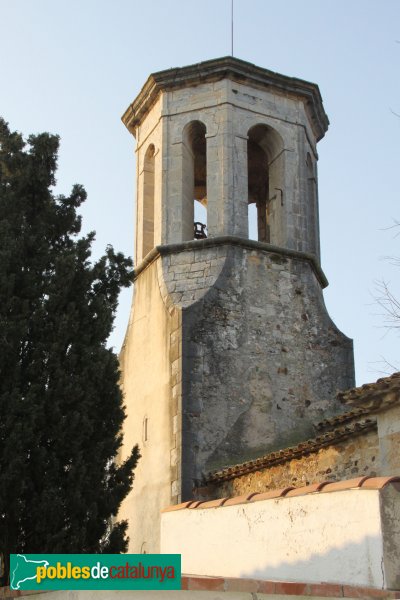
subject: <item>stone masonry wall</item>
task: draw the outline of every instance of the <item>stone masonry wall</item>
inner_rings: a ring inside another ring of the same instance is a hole
[[[180,245],[180,252],[163,252],[163,282],[171,302],[182,308],[182,499],[192,496],[192,488],[208,471],[259,456],[277,448],[288,447],[313,435],[312,424],[343,410],[334,399],[337,389],[347,389],[353,385],[352,342],[337,329],[328,316],[322,298],[321,285],[309,260],[299,255],[269,250],[267,245],[219,239]]]
[[[321,449],[316,452],[298,459],[295,459],[229,480],[216,485],[210,490],[212,497],[221,498],[228,496],[236,496],[252,492],[259,492],[283,488],[288,486],[301,487],[316,482],[321,482],[325,480],[338,481],[365,475],[376,476],[381,474],[377,430],[358,435]]]

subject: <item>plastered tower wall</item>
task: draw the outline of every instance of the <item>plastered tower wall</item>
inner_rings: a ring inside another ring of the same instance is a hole
[[[177,483],[180,478],[178,457],[181,453],[180,446],[180,369],[179,365],[181,316],[179,308],[165,305],[166,296],[160,292],[158,266],[156,261],[142,273],[140,284],[135,286],[135,293],[127,335],[120,357],[122,376],[122,389],[127,407],[127,415],[124,425],[124,445],[121,455],[123,461],[134,444],[139,444],[141,457],[135,472],[135,484],[132,492],[125,501],[120,512],[120,517],[129,521],[130,550],[137,553],[159,552],[158,535],[160,519],[160,507],[177,501]]]
[[[312,433],[312,424],[339,411],[334,392],[354,385],[352,343],[332,323],[323,304],[322,289],[327,283],[320,266],[316,161],[316,142],[324,135],[328,123],[316,85],[284,77],[230,57],[152,75],[122,119],[137,139],[137,193],[135,294],[130,321],[121,357],[122,383],[128,414],[124,432],[126,449],[139,442],[143,455],[136,473],[134,490],[124,503],[120,516],[130,520],[131,551],[158,551],[159,511],[166,506],[191,497],[193,486],[210,470],[300,441]],[[193,240],[193,205],[195,196],[207,207],[208,239]],[[258,216],[262,241],[248,240],[248,202],[257,202]]]

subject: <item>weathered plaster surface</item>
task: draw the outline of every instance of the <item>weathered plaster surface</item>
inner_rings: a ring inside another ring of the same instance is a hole
[[[267,500],[217,508],[201,509],[185,509],[162,514],[161,551],[182,553],[182,571],[190,573],[238,577],[249,577],[287,581],[327,582],[393,588],[398,579],[382,567],[386,560],[382,528],[380,497],[380,490],[347,490],[338,492],[309,494],[304,496]],[[398,539],[393,538],[392,551],[399,553]],[[394,501],[398,510],[399,496],[397,491],[397,497]]]
[[[129,521],[130,552],[159,552],[159,537],[160,507],[177,502],[180,496],[180,473],[178,473],[180,452],[180,357],[180,310],[173,307],[167,308],[160,292],[156,263],[152,263],[141,275],[135,286],[135,295],[128,330],[120,357],[122,390],[124,394],[127,415],[124,425],[124,445],[121,457],[122,461],[134,444],[139,444],[142,456],[135,471],[134,488],[122,504],[119,517]]]
[[[395,404],[377,414],[379,443],[380,445],[380,454],[382,466],[382,475],[391,475],[400,473],[400,406]]]
[[[384,574],[386,587],[394,589],[400,589],[400,571],[399,567],[400,559],[400,510],[399,497],[400,485],[397,483],[385,487],[382,491],[380,502],[383,536],[384,559],[382,562],[382,570]]]

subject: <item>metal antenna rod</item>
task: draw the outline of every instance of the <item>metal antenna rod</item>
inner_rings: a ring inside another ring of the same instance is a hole
[[[234,33],[233,24],[234,6],[234,0],[231,0],[231,54],[233,57],[233,31]]]

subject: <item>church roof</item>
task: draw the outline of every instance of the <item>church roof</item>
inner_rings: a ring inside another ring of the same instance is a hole
[[[362,434],[377,428],[376,421],[372,419],[358,420],[352,423],[347,422],[352,418],[356,418],[360,415],[362,415],[362,411],[354,411],[330,420],[339,426],[314,438],[310,439],[291,447],[269,453],[259,458],[224,468],[209,474],[207,478],[207,483],[217,483],[229,480],[239,476],[253,472],[305,456],[318,451],[322,448],[339,442],[352,436]]]
[[[362,417],[369,414],[370,410],[366,407],[360,407],[335,416],[324,420],[315,425],[316,430],[321,432],[325,431],[329,431],[346,424],[354,423],[355,420],[360,421]]]
[[[365,384],[337,394],[338,399],[345,404],[360,408],[366,409],[370,412],[380,410],[390,405],[400,401],[400,371],[388,376],[377,380],[376,382]]]
[[[303,97],[308,110],[316,133],[317,141],[323,137],[328,128],[329,120],[324,109],[321,95],[317,84],[296,78],[283,75],[231,56],[227,56],[202,62],[192,65],[160,71],[150,75],[138,95],[122,116],[122,121],[130,131],[134,132],[135,128],[153,104],[161,91],[166,91],[194,86],[207,82],[217,81],[226,78],[255,87],[271,89],[282,94]]]
[[[209,474],[207,478],[207,483],[217,483],[292,460],[318,451],[322,448],[336,443],[355,435],[361,435],[371,430],[376,430],[376,420],[367,416],[400,402],[400,373],[395,373],[387,377],[381,378],[375,382],[363,385],[337,394],[338,399],[343,403],[354,407],[352,410],[325,420],[317,424],[316,429],[322,433],[314,438],[309,439],[293,446],[272,452],[258,458],[224,468]]]

